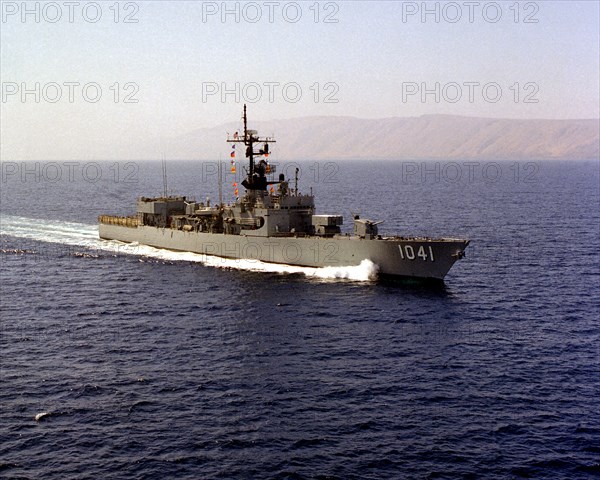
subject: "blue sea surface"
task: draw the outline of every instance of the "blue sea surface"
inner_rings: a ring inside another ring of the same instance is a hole
[[[363,162],[308,162],[300,164],[299,190],[316,194],[318,213],[343,213],[348,230],[351,212],[384,222],[379,231],[391,234],[467,237],[472,243],[441,286],[322,277],[302,272],[257,272],[249,268],[222,268],[169,252],[112,248],[96,238],[98,214],[134,214],[136,197],[159,195],[163,188],[160,162],[2,163],[0,205],[0,477],[28,479],[102,478],[277,479],[490,478],[583,479],[600,477],[600,167],[598,162]],[[218,202],[218,185],[215,162],[168,162],[168,191]],[[231,202],[234,178],[223,178],[223,199]],[[296,164],[280,165],[280,170],[292,177]]]

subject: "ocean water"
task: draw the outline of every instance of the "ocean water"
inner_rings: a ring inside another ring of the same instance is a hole
[[[137,196],[158,194],[163,190],[160,162],[80,162],[2,163],[0,217],[0,477],[36,479],[93,478],[233,478],[321,479],[444,478],[597,478],[600,474],[600,186],[598,162],[341,162],[301,163],[299,189],[307,194],[312,186],[320,213],[360,213],[382,223],[382,233],[468,237],[472,243],[441,286],[378,281],[369,262],[353,268],[307,269],[217,259],[97,240],[96,216],[103,213],[131,214]],[[216,162],[169,162],[168,191],[218,201]],[[234,179],[228,173],[223,180],[222,197],[231,201]],[[279,165],[291,177],[296,164]]]

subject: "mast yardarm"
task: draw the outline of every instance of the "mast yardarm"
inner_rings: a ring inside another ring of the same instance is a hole
[[[244,104],[243,111],[244,133],[242,138],[235,133],[232,139],[228,137],[227,142],[232,143],[243,143],[246,147],[245,155],[249,163],[247,178],[240,183],[248,190],[261,190],[266,191],[268,185],[281,183],[281,180],[277,181],[267,181],[266,174],[266,167],[267,163],[263,158],[257,165],[255,158],[269,155],[269,143],[274,143],[277,141],[270,137],[266,137],[260,138],[256,130],[248,130],[247,121],[246,104]],[[259,150],[255,151],[254,144],[263,144]]]

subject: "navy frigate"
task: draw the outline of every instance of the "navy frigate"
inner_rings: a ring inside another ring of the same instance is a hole
[[[386,276],[442,280],[456,261],[464,257],[464,251],[470,241],[465,239],[394,236],[381,236],[378,231],[378,222],[353,215],[353,234],[342,234],[343,216],[316,214],[314,196],[299,193],[297,185],[298,170],[293,187],[282,173],[275,179],[275,165],[269,165],[270,144],[276,141],[271,137],[260,137],[256,130],[249,130],[245,104],[243,114],[243,133],[227,136],[227,143],[243,144],[248,164],[242,184],[246,192],[232,203],[211,205],[209,201],[197,202],[184,196],[165,195],[158,197],[142,197],[137,200],[137,215],[126,217],[103,215],[99,216],[99,235],[101,239],[133,242],[159,248],[232,259],[248,259],[280,264],[309,267],[336,267],[357,266],[367,259],[375,264],[379,275]]]

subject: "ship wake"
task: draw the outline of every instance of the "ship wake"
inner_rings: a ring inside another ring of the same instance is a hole
[[[235,269],[258,272],[289,274],[301,274],[308,277],[329,280],[375,281],[377,277],[378,266],[366,258],[359,266],[306,267],[268,263],[251,259],[229,259],[202,254],[187,252],[177,252],[133,243],[129,244],[117,241],[98,239],[98,226],[79,223],[50,220],[34,219],[8,215],[0,215],[0,235],[8,236],[42,242],[127,255],[131,255],[169,262],[192,262],[219,268]]]

